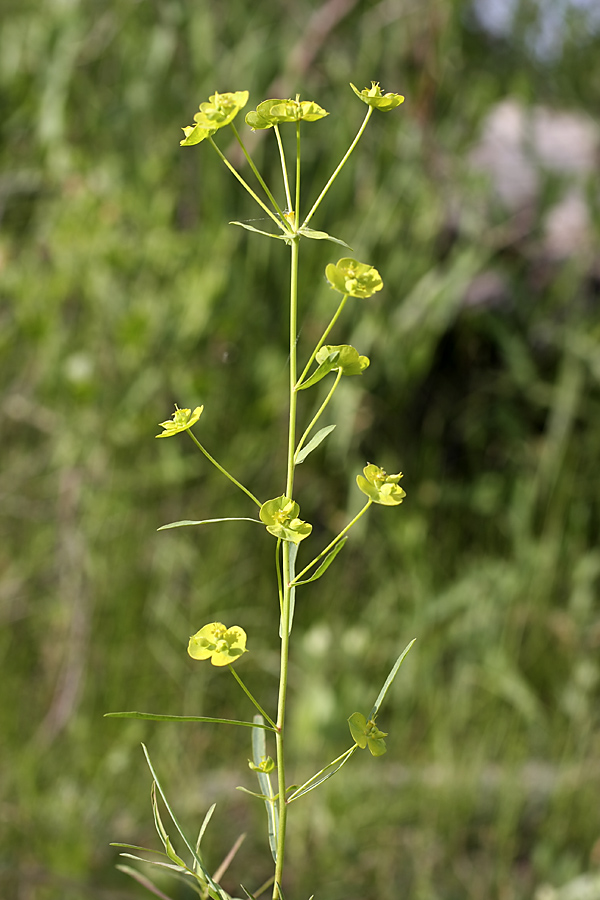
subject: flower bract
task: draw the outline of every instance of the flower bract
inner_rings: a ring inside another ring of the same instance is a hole
[[[372,81],[370,88],[366,88],[360,91],[350,82],[350,85],[355,94],[365,103],[370,106],[382,111],[389,111],[397,107],[403,103],[405,99],[403,95],[392,93],[383,94],[381,90],[378,82]]]
[[[183,146],[190,146],[200,142],[231,122],[242,108],[248,103],[249,91],[239,91],[220,94],[216,92],[207,101],[200,104],[199,111],[194,117],[195,125],[183,127],[185,138],[179,143]]]
[[[277,124],[302,121],[315,121],[330,114],[313,101],[270,99],[259,104],[255,110],[248,113],[245,118],[246,123],[253,129],[267,129]]]
[[[359,712],[355,712],[349,717],[348,722],[352,737],[357,745],[362,749],[368,748],[373,756],[382,756],[386,751],[385,737],[387,733],[380,731],[375,723],[374,719],[366,720],[365,716]]]
[[[320,348],[315,357],[318,367],[308,379],[300,384],[297,389],[302,390],[313,386],[332,371],[340,371],[345,376],[360,375],[370,364],[369,357],[361,356],[355,348],[349,345],[325,345]]]
[[[196,407],[192,412],[189,408],[180,409],[176,406],[172,419],[158,424],[165,430],[155,437],[162,438],[169,437],[187,430],[197,422],[203,411],[203,406]]]
[[[211,659],[212,666],[224,666],[235,662],[246,650],[247,635],[243,629],[238,626],[227,628],[220,622],[215,622],[204,626],[189,639],[188,654],[193,658],[199,660]]]
[[[358,351],[353,347],[349,345],[323,345],[316,354],[316,362],[321,365],[325,364],[329,366],[330,370],[341,370],[344,376],[360,375],[370,365],[370,361],[368,357],[359,355]]]
[[[325,273],[331,287],[341,293],[360,298],[367,298],[383,288],[383,282],[378,271],[373,267],[350,258],[342,258],[335,264],[327,265]]]
[[[297,543],[309,536],[312,530],[312,526],[298,518],[299,504],[283,495],[265,502],[259,511],[260,519],[266,526],[268,532],[280,539]]]
[[[395,475],[388,475],[385,470],[373,464],[369,464],[363,470],[363,476],[357,476],[357,484],[360,490],[364,493],[374,502],[382,505],[393,506],[401,504],[406,495],[405,491],[399,486],[398,482],[402,477],[402,473]]]
[[[276,766],[274,760],[269,756],[262,758],[261,762],[257,765],[251,760],[248,761],[248,765],[251,770],[257,772],[268,774],[274,770]]]

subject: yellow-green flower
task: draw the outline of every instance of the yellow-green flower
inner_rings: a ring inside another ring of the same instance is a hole
[[[324,273],[332,288],[344,294],[359,298],[367,298],[383,288],[383,282],[378,271],[373,267],[350,258],[342,258],[335,264],[328,264]]]
[[[183,127],[185,138],[179,143],[183,146],[189,146],[197,144],[231,122],[242,108],[248,103],[249,91],[239,91],[220,94],[216,92],[207,101],[200,104],[199,111],[194,117],[195,125]]]
[[[160,438],[169,437],[187,430],[197,422],[203,411],[203,406],[196,407],[192,412],[189,408],[180,409],[176,406],[172,419],[158,424],[165,430],[155,437]]]
[[[371,88],[366,88],[360,91],[350,82],[350,85],[355,94],[366,104],[382,111],[389,111],[401,105],[405,101],[405,96],[394,93],[389,93],[383,94],[381,90],[378,82],[372,81]]]
[[[299,504],[283,495],[263,504],[259,513],[261,521],[266,525],[268,532],[280,539],[297,543],[309,536],[312,530],[312,526],[298,518]]]
[[[379,730],[375,723],[374,719],[366,720],[365,716],[358,712],[356,712],[349,717],[348,722],[352,737],[357,745],[362,749],[368,748],[373,756],[382,756],[386,751],[385,738],[388,734]]]
[[[395,475],[388,475],[385,470],[373,464],[369,464],[363,470],[364,476],[357,476],[357,484],[360,490],[364,493],[374,502],[382,505],[395,506],[401,503],[406,495],[405,491],[399,486],[398,482],[402,477],[402,473]]]
[[[246,650],[247,635],[243,629],[238,626],[233,626],[228,629],[222,623],[214,622],[203,627],[189,639],[188,654],[193,658],[199,660],[211,659],[212,666],[224,666],[235,662]]]
[[[304,121],[313,122],[330,114],[313,101],[301,101],[297,98],[294,100],[272,99],[264,101],[257,106],[256,110],[249,112],[245,118],[246,123],[253,129],[266,129],[278,124],[291,122]]]

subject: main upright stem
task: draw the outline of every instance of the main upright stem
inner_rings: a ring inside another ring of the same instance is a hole
[[[283,541],[283,597],[281,621],[281,649],[276,744],[277,753],[279,824],[273,900],[281,900],[282,896],[280,889],[283,871],[287,815],[284,749],[284,732],[288,667],[290,623],[290,541]],[[297,357],[296,348],[297,326],[297,302],[299,235],[291,243],[290,302],[289,361],[289,420],[286,495],[289,499],[293,497],[297,394],[295,387],[297,379]]]

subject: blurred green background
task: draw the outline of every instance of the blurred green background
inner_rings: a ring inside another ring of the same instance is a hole
[[[240,832],[249,834],[224,882],[230,891],[256,888],[271,872],[262,807],[232,788],[254,788],[247,735],[233,729],[106,720],[103,712],[122,709],[244,717],[251,714],[229,674],[195,664],[185,654],[188,635],[214,618],[246,628],[251,650],[239,671],[270,709],[275,701],[278,649],[271,539],[246,523],[156,534],[157,526],[176,519],[253,514],[251,505],[204,461],[187,438],[154,442],[158,423],[179,406],[206,405],[200,428],[205,445],[261,498],[281,493],[284,475],[287,256],[284,246],[226,225],[259,214],[209,147],[180,149],[181,128],[213,91],[250,90],[249,110],[266,97],[301,95],[321,103],[332,115],[305,129],[305,204],[311,203],[359,127],[365,110],[348,87],[375,80],[408,98],[399,111],[374,116],[357,151],[311,224],[346,239],[357,257],[379,267],[386,285],[379,297],[350,305],[332,340],[353,343],[372,360],[366,375],[342,385],[326,421],[339,423],[334,435],[299,469],[297,498],[322,547],[362,502],[353,480],[367,460],[405,474],[406,501],[399,510],[375,509],[325,577],[298,596],[291,672],[290,733],[293,779],[300,781],[350,745],[346,717],[356,709],[368,710],[392,662],[411,637],[418,637],[380,717],[390,749],[379,761],[360,753],[338,777],[291,809],[287,897],[329,900],[512,900],[560,897],[550,886],[589,884],[600,868],[600,713],[599,511],[600,391],[598,131],[593,119],[600,95],[600,22],[592,4],[392,0],[0,0],[0,316],[2,432],[0,566],[1,650],[0,896],[9,900],[70,900],[150,896],[119,871],[111,839],[156,846],[141,741],[146,742],[175,807],[193,834],[211,803],[219,803],[206,841],[210,865],[216,867]],[[336,304],[322,274],[342,254],[331,244],[304,242],[299,352],[308,353]],[[272,135],[253,135],[240,123],[258,163],[281,195]],[[225,133],[219,145],[238,160]]]

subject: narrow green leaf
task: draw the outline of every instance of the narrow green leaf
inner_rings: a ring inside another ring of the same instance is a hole
[[[167,854],[171,861],[183,869],[187,871],[187,867],[184,861],[176,854],[169,838],[167,836]]]
[[[297,390],[303,390],[313,386],[316,384],[332,371],[339,353],[337,352],[326,359],[322,361],[312,375],[297,388]]]
[[[116,868],[120,871],[132,878],[161,900],[171,900],[173,899],[164,893],[148,878],[129,866],[123,865],[117,865]]]
[[[216,803],[213,803],[207,812],[201,825],[196,843],[196,851],[199,855],[201,842],[207,827],[216,807]]]
[[[330,235],[327,233],[322,231],[314,230],[307,226],[303,226],[299,229],[299,233],[305,237],[318,240],[327,240],[329,241],[345,247],[350,250],[353,250],[347,243],[342,240]]]
[[[132,845],[127,843],[116,842],[112,842],[108,845],[111,846],[118,847],[128,849],[133,849],[145,852],[167,857],[167,854],[161,851],[136,845]]]
[[[182,520],[164,525],[159,527],[157,531],[167,530],[178,527],[208,524],[230,521],[246,521],[257,522],[259,525],[263,523],[259,520],[248,517],[226,517],[224,518],[220,518],[204,520]]]
[[[263,801],[271,801],[270,797],[264,794],[255,792],[248,789],[242,786],[236,786],[236,790],[247,794]]]
[[[399,669],[407,654],[413,645],[416,639],[413,639],[406,647],[396,661],[383,686],[370,713],[369,718],[370,720],[375,719],[386,695],[394,680]]]
[[[263,728],[270,731],[276,730],[267,724],[257,725],[256,723],[212,717],[185,716],[167,715],[161,715],[132,711],[122,712],[106,713],[103,717],[140,719],[152,721],[183,722],[197,722],[236,725],[253,728],[256,727]]]
[[[274,795],[270,776],[263,772],[257,771],[256,774],[258,779],[260,791],[266,798],[265,805],[267,814],[269,843],[273,859],[276,863],[279,822],[278,810],[275,804]],[[264,729],[258,726],[265,723],[261,715],[254,715],[254,721],[257,725],[252,734],[252,744],[253,762],[255,766],[259,766],[267,754]]]
[[[249,231],[253,232],[272,238],[282,240],[288,242],[291,240],[292,236],[291,234],[287,235],[286,234],[280,235],[258,229],[246,223],[237,221],[232,221],[228,224],[236,225],[241,227]]]
[[[295,567],[298,550],[298,544],[290,544],[289,553],[289,570],[290,582],[293,582],[295,575]],[[289,606],[289,633],[291,633],[295,607],[295,600],[296,588],[294,584],[290,589]]]
[[[290,803],[313,790],[338,772],[352,756],[358,748],[355,743],[351,748],[331,763],[326,766],[308,780],[288,797],[287,802]]]
[[[153,781],[151,792],[151,800],[153,815],[157,832],[165,849],[165,850],[168,857],[168,848],[169,838],[161,819],[156,797],[156,783]]]
[[[331,425],[323,428],[318,431],[309,442],[295,457],[295,464],[298,465],[302,463],[312,451],[318,447],[325,438],[335,429],[336,425]]]
[[[174,873],[184,871],[190,872],[189,870],[183,869],[178,865],[171,863],[166,863],[155,860],[148,860],[133,854],[125,853],[121,853],[120,857],[131,859],[157,867],[167,869]]]
[[[187,848],[198,865],[199,869],[207,883],[209,888],[213,890],[218,900],[227,900],[227,897],[218,884],[216,884],[204,866],[201,859],[192,847],[184,833],[178,820],[170,806],[151,761],[146,747],[142,742],[142,748],[148,765],[162,799],[174,825]],[[253,733],[258,730],[256,728]]]
[[[321,577],[331,564],[343,547],[348,539],[347,536],[338,542],[330,552],[326,556],[324,560],[311,577],[301,581],[296,582],[296,586],[302,585],[316,580]]]

